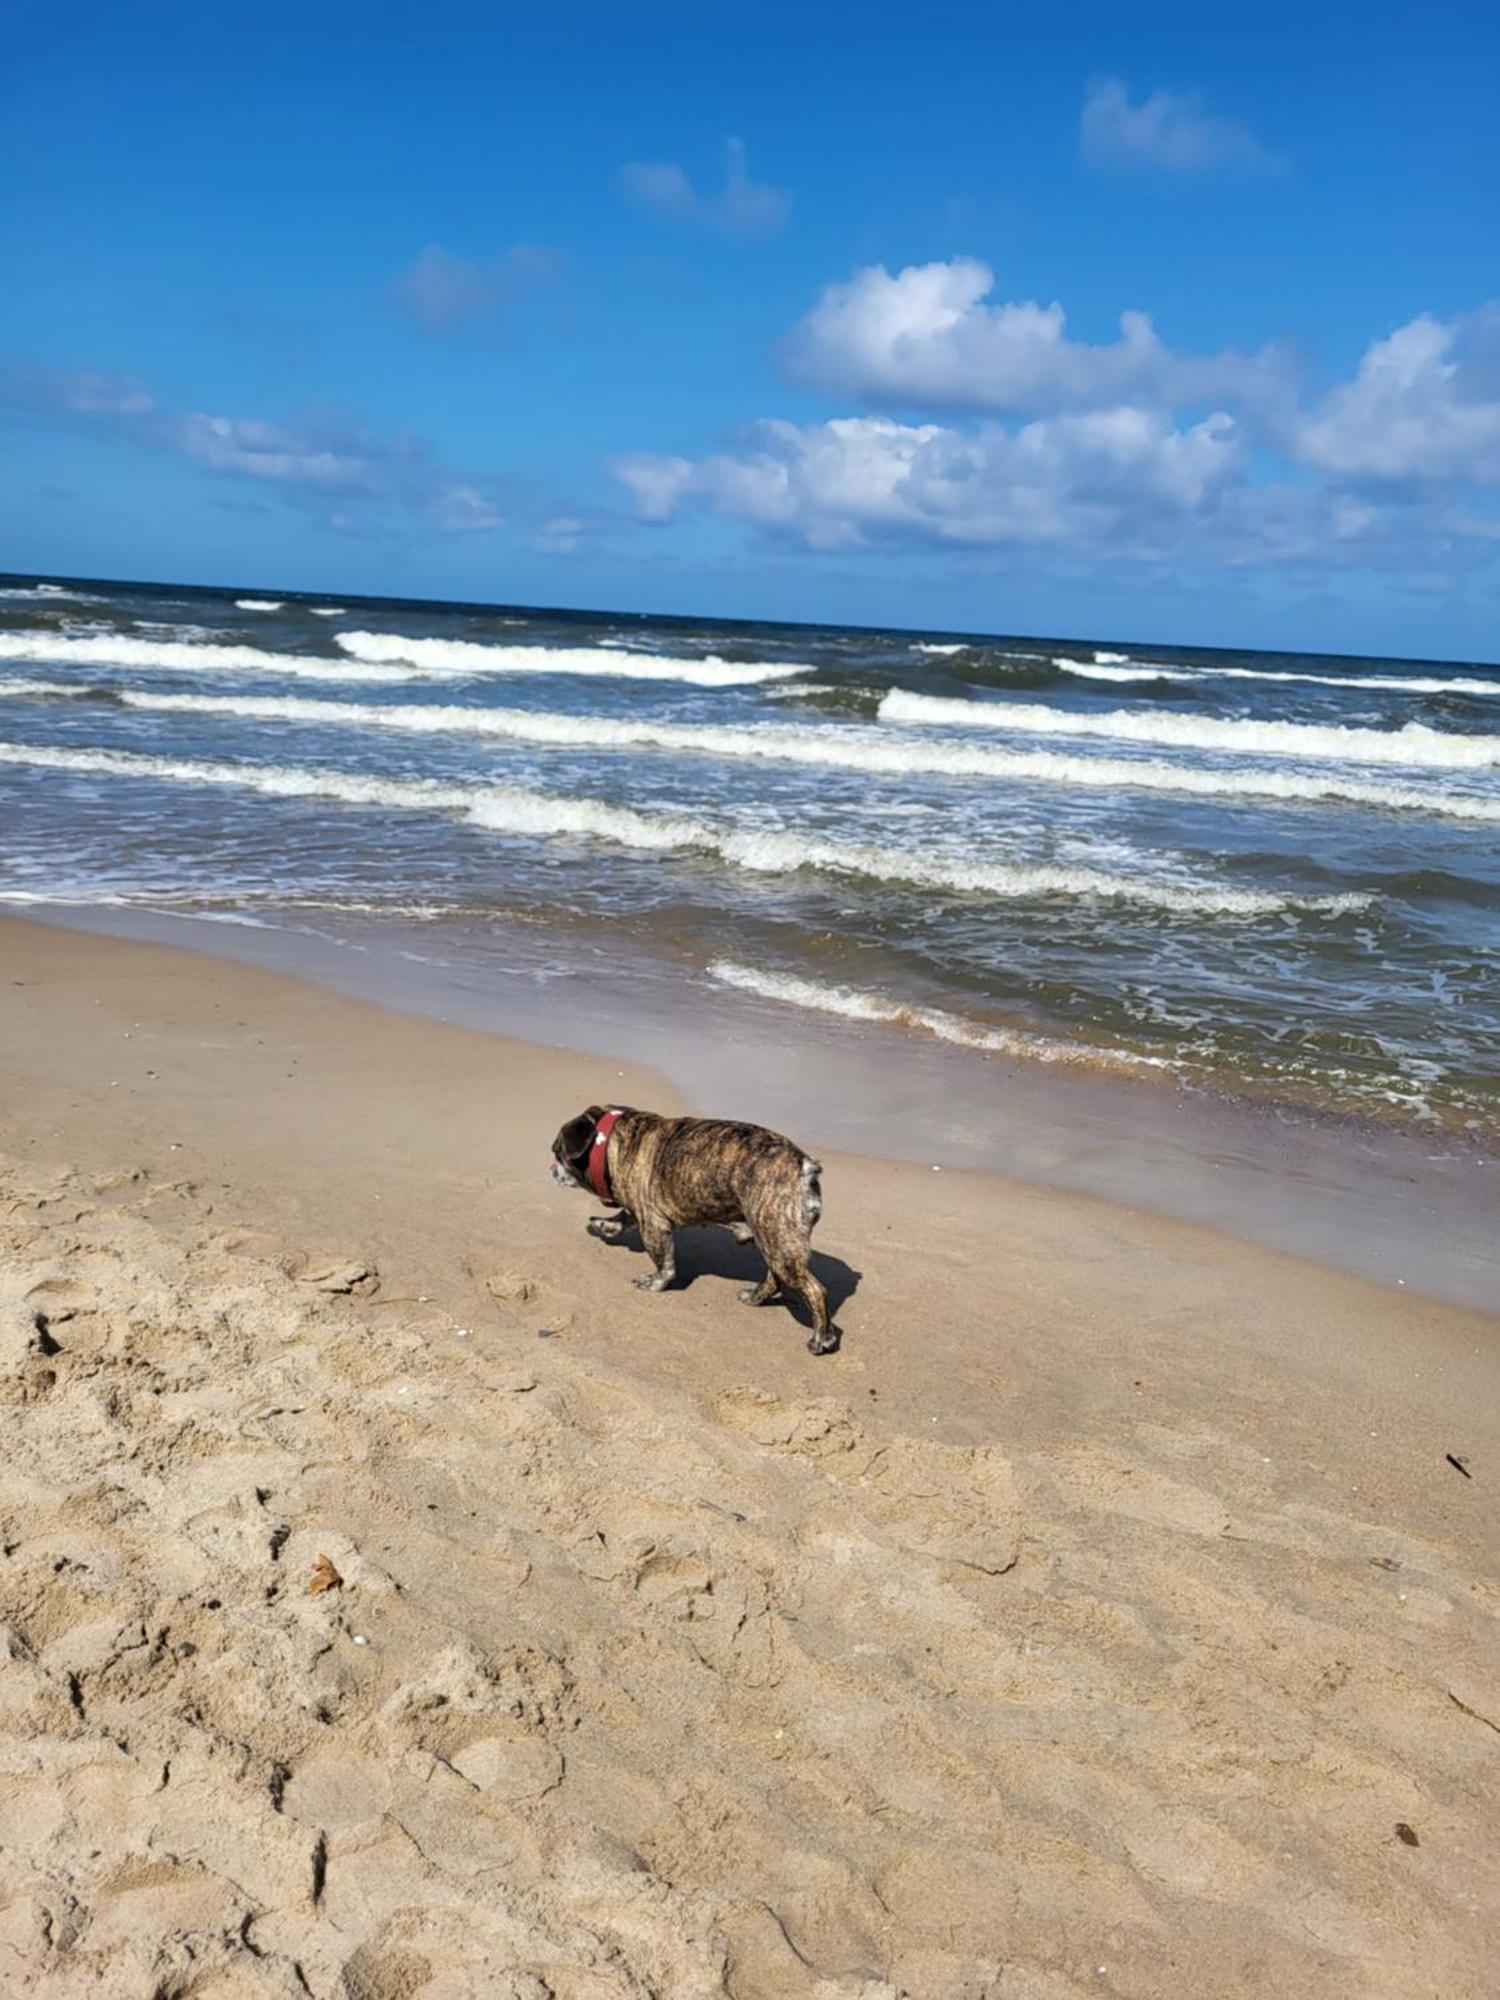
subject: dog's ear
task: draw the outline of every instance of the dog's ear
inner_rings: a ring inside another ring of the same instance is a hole
[[[563,1159],[573,1161],[586,1156],[601,1114],[597,1108],[592,1108],[565,1124],[558,1136],[556,1149]]]

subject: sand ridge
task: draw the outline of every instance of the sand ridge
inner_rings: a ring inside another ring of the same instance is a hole
[[[1071,2000],[1086,1994],[1479,1995],[1489,1990],[1500,1712],[1495,1591],[1460,1548],[1343,1511],[1286,1507],[1247,1450],[1211,1420],[1012,1450],[876,1432],[848,1374],[817,1396],[729,1384],[707,1399],[625,1376],[536,1335],[554,1303],[546,1271],[499,1271],[489,1323],[461,1330],[445,1303],[382,1291],[373,1247],[281,1240],[216,1190],[130,1168],[107,1176],[30,1159],[0,1173],[0,1622],[0,1969],[37,1996],[339,1995],[416,2000],[815,1995],[824,2000]],[[313,1593],[323,1557],[343,1581]]]

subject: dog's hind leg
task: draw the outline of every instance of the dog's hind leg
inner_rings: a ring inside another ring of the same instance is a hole
[[[749,1305],[758,1307],[769,1303],[777,1294],[781,1288],[778,1280],[768,1261],[766,1273],[760,1283],[743,1287],[738,1295],[740,1300]]]
[[[839,1335],[831,1326],[825,1288],[813,1274],[806,1260],[800,1256],[795,1264],[787,1273],[785,1284],[800,1293],[813,1317],[814,1331],[807,1344],[810,1352],[818,1356],[835,1351],[839,1344]]]
[[[663,1291],[675,1283],[675,1242],[672,1228],[658,1217],[638,1217],[638,1225],[644,1247],[656,1268],[654,1275],[633,1280],[637,1288],[648,1291]]]

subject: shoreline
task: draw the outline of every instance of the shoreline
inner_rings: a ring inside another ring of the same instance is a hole
[[[0,922],[0,1646],[0,1955],[43,2000],[202,1986],[259,1998],[427,1991],[688,2000],[1089,2000],[1259,2000],[1270,1985],[1317,2000],[1480,2000],[1490,1987],[1500,1566],[1490,1493],[1500,1448],[1498,1323],[1116,1203],[964,1172],[829,1153],[817,1254],[838,1295],[843,1350],[814,1360],[789,1313],[736,1303],[749,1261],[721,1232],[682,1232],[680,1290],[634,1292],[639,1257],[586,1237],[587,1202],[548,1179],[545,1148],[563,1115],[616,1095],[673,1109],[681,1095],[644,1067],[439,1023],[212,956],[9,919]]]
[[[683,979],[669,968],[574,953],[575,939],[560,938],[569,976],[534,975],[545,927],[514,932],[514,973],[435,948],[426,926],[255,921],[103,906],[40,905],[0,916],[0,924],[43,924],[85,935],[132,938],[229,964],[256,966],[421,1017],[610,1061],[623,1046],[665,1078],[686,1109],[741,1115],[800,1133],[808,1144],[877,1159],[998,1175],[1006,1181],[1124,1204],[1464,1308],[1500,1315],[1500,1249],[1493,1223],[1500,1197],[1500,1156],[1445,1127],[1405,1129],[1352,1115],[1308,1114],[1249,1094],[1230,1096],[1150,1072],[1137,1077],[1048,1065],[947,1044],[892,1025],[813,1016],[757,995]]]
[[[521,1209],[575,1262],[583,1208],[557,1195],[544,1168],[555,1126],[585,1102],[636,1100],[672,1113],[702,1108],[649,1050],[634,1058],[393,1006],[379,981],[361,993],[214,952],[6,917],[0,917],[0,1027],[9,1021],[13,1087],[25,1074],[22,1057],[39,1065],[35,1091],[51,1106],[65,1084],[69,1113],[56,1127],[82,1159],[104,1166],[118,1150],[121,1126],[151,1153],[150,1172],[214,1170],[220,1160],[257,1164],[256,1196],[282,1203],[279,1185],[303,1184],[285,1217],[348,1209],[322,1185],[322,1172],[351,1165],[345,1133],[394,1119],[368,1200],[395,1201],[412,1174],[400,1148],[420,1138],[426,1224],[435,1241],[450,1243],[454,1227],[441,1213],[440,1192],[463,1184],[471,1208],[480,1189]],[[1138,1290],[1149,1297],[1160,1262],[1262,1286],[1266,1298],[1300,1291],[1336,1307],[1361,1347],[1360,1318],[1458,1331],[1445,1356],[1451,1366],[1500,1364],[1500,1311],[1453,1304],[1133,1202],[963,1166],[945,1167],[833,1145],[802,1129],[825,1162],[829,1187],[856,1187],[861,1214],[885,1213],[882,1229],[939,1228],[988,1286],[994,1260],[1017,1256],[1038,1266],[1032,1283],[1044,1292],[1063,1247],[1100,1239],[1139,1258]],[[1241,1340],[1281,1366],[1301,1364],[1300,1337],[1279,1324],[1260,1298],[1235,1309]],[[144,1037],[168,1053],[180,1038],[186,1055],[175,1082],[160,1061],[146,1066],[134,1045]],[[1394,1372],[1411,1358],[1377,1340],[1369,1353],[1319,1356],[1363,1367],[1373,1354]],[[444,1081],[440,1119],[414,1078],[429,1068]],[[528,1119],[528,1148],[514,1158],[509,1121]],[[746,1317],[755,1330],[791,1321],[775,1307]],[[750,1116],[736,1074],[724,1114]],[[386,1113],[380,1097],[387,1065],[402,1085]],[[488,1119],[470,1099],[477,1082],[495,1094]],[[262,1011],[267,1027],[251,1034],[242,1015]],[[23,1101],[12,1087],[8,1122],[13,1132]],[[246,1067],[242,1078],[225,1067],[229,1048]],[[196,1129],[209,1151],[196,1155],[186,1135]],[[225,1039],[213,1031],[226,1019],[236,1023]],[[1461,1399],[1452,1414],[1473,1415]]]

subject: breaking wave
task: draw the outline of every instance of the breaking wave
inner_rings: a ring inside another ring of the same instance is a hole
[[[251,720],[384,729],[407,733],[487,736],[540,746],[610,750],[657,749],[711,757],[752,759],[897,777],[930,775],[1045,783],[1108,790],[1133,787],[1241,802],[1342,803],[1458,819],[1500,822],[1500,799],[1311,773],[1249,770],[1244,772],[1044,751],[1013,751],[908,739],[842,728],[802,729],[771,724],[750,727],[624,721],[608,717],[445,705],[396,705],[318,700],[299,696],[177,695],[66,686],[38,681],[0,681],[0,697],[101,697],[131,708],[188,714],[229,715]]]
[[[271,600],[248,597],[234,600],[235,608],[246,611],[269,612],[280,611],[283,607],[283,600]]]
[[[456,677],[457,671],[363,665],[302,655],[289,655],[243,645],[224,645],[138,638],[125,635],[56,636],[45,632],[0,633],[0,660],[47,665],[84,665],[136,670],[200,673],[243,671],[301,679],[348,683],[397,683],[423,679]]]
[[[858,1021],[886,1023],[920,1031],[958,1046],[1049,1063],[1078,1063],[1092,1067],[1117,1065],[1169,1069],[1174,1066],[1164,1058],[1062,1041],[1017,1030],[987,1026],[944,1011],[899,1002],[884,995],[750,967],[732,960],[716,959],[706,968],[709,976],[721,983],[780,1003]]]
[[[638,654],[598,647],[562,648],[499,645],[358,631],[337,635],[337,644],[356,659],[375,664],[401,663],[446,673],[565,674],[676,682],[707,688],[754,685],[787,679],[813,670],[802,663],[730,662],[713,655],[696,659]]]
[[[1002,900],[1085,899],[1120,901],[1177,914],[1247,918],[1303,911],[1337,916],[1367,909],[1374,899],[1366,894],[1307,896],[1161,880],[1078,867],[969,859],[865,843],[827,842],[788,832],[738,830],[682,815],[646,814],[586,798],[540,794],[513,787],[458,785],[435,780],[385,778],[294,767],[225,763],[103,750],[0,744],[0,763],[249,790],[276,797],[320,798],[353,805],[454,814],[489,830],[533,836],[593,837],[637,850],[699,852],[750,872],[783,874],[806,870]]]
[[[1500,736],[1465,736],[1437,731],[1414,722],[1389,731],[1343,726],[1112,711],[1105,714],[1086,714],[1039,705],[948,699],[895,690],[884,698],[878,711],[882,721],[913,724],[945,724],[1050,735],[1072,735],[1215,752],[1459,770],[1486,770],[1500,763]]]
[[[1291,683],[1340,688],[1397,692],[1419,695],[1455,693],[1483,696],[1500,695],[1500,681],[1470,676],[1450,677],[1379,675],[1329,675],[1282,670],[1211,667],[1184,668],[1146,661],[1127,661],[1129,656],[1096,653],[1093,665],[1058,656],[1053,663],[1064,672],[1090,679],[1124,683],[1163,680],[1186,684],[1207,680],[1241,680],[1269,683]]]

